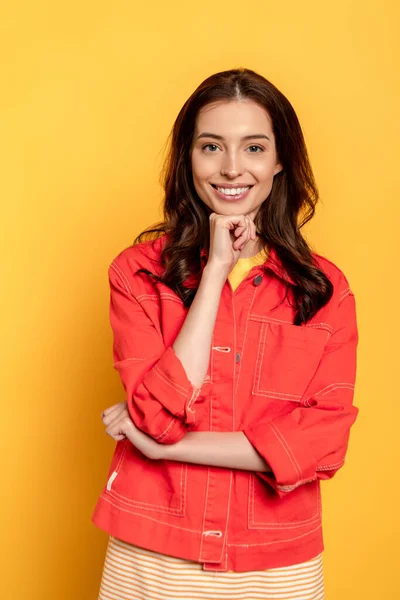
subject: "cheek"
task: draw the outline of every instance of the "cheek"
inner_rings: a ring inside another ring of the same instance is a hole
[[[261,183],[270,183],[274,176],[274,165],[267,164],[263,163],[265,164],[254,165],[252,172],[257,179]]]
[[[211,178],[216,169],[215,162],[206,157],[196,154],[192,158],[192,167],[193,179],[199,183],[203,181]]]

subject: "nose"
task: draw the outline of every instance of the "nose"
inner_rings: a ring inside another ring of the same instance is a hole
[[[230,153],[226,153],[223,161],[221,167],[221,175],[227,176],[230,178],[235,178],[243,173],[243,168],[240,163],[239,159],[236,154]]]

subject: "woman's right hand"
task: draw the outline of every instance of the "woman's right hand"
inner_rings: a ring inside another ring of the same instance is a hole
[[[254,218],[256,213],[252,211],[247,215],[222,215],[212,212],[209,217],[210,223],[210,250],[207,265],[216,267],[220,273],[227,276],[233,268],[240,257],[241,251],[248,242],[256,239],[256,228],[254,222]]]

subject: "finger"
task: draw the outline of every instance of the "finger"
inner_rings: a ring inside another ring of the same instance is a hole
[[[240,246],[243,241],[243,228],[241,228],[237,235],[236,232],[238,230],[235,230],[235,236],[236,234],[238,238],[233,241],[233,246],[236,250]]]
[[[243,234],[236,240],[235,241],[233,246],[235,250],[241,250],[244,245],[246,241],[246,239],[244,234]]]
[[[240,241],[238,245],[237,246],[236,248],[235,246],[235,250],[237,250],[241,251],[244,247],[246,244],[248,240],[247,239],[243,239],[243,241]]]
[[[120,415],[112,420],[110,424],[108,424],[106,428],[105,433],[111,437],[116,441],[119,441],[127,437],[126,433],[124,430],[124,426],[125,418],[124,414]]]
[[[240,231],[240,235],[234,242],[234,250],[241,250],[244,246],[251,238],[251,225],[252,221],[247,215],[243,215],[243,220],[240,221],[241,225],[240,225],[235,229],[235,235],[239,235],[239,233],[236,233]]]
[[[237,236],[241,234],[245,228],[245,226],[241,226],[237,227],[234,231],[234,235]]]
[[[251,222],[249,218],[248,223],[249,223],[248,227],[244,233],[245,237],[245,241],[243,245],[243,246],[251,240],[253,236],[252,233],[252,231]]]
[[[115,419],[119,418],[122,412],[122,408],[121,410],[116,409],[116,410],[112,412],[107,414],[106,416],[102,418],[103,424],[107,426],[111,424],[111,423],[115,421]]]
[[[248,228],[251,221],[251,220],[247,215],[243,215],[243,217],[239,222],[239,223],[235,229],[235,234],[240,231],[241,232],[245,231]]]
[[[126,402],[125,400],[111,406],[107,408],[102,412],[102,416],[106,416],[106,415],[111,413],[112,412],[117,408],[122,406],[127,403]]]
[[[243,247],[251,238],[252,234],[251,223],[251,219],[246,215],[245,217],[246,225],[243,232]]]
[[[117,441],[119,440],[117,439],[122,439],[127,436],[126,435],[122,428],[122,421],[119,421],[111,427],[107,427],[105,431],[106,434],[111,437]]]
[[[102,419],[104,424],[108,424],[118,415],[124,410],[126,409],[126,402],[124,401],[106,409],[102,414]]]
[[[117,434],[109,436],[116,441],[121,441],[127,438],[128,437],[124,434]]]
[[[133,424],[131,420],[129,415],[123,415],[122,417],[116,420],[108,426],[106,430],[106,434],[109,435],[115,439],[118,436],[122,436],[122,435],[127,437],[128,428],[132,428]]]
[[[127,439],[127,436],[123,434],[119,435],[114,435],[110,436],[111,438],[117,442],[122,440]]]
[[[121,411],[115,414],[115,412],[104,420],[104,424],[106,425],[106,434],[110,431],[114,431],[116,429],[120,426],[121,420],[122,422],[127,415],[130,419],[130,417],[128,412],[124,410]]]
[[[250,225],[249,227],[244,233],[245,237],[245,241],[243,245],[244,245],[250,241],[252,236],[252,233]]]
[[[241,249],[247,242],[249,238],[249,230],[246,228],[234,243],[235,249]]]
[[[247,216],[246,214],[248,228],[248,232],[249,240],[252,239],[254,240],[255,238],[255,226],[253,221],[248,214]]]

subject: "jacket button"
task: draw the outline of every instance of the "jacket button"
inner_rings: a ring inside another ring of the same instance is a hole
[[[261,284],[262,280],[262,275],[256,275],[258,276],[254,277],[253,281],[254,285],[256,285],[257,286]]]
[[[236,353],[236,363],[238,363],[240,361],[241,357],[240,353]]]

